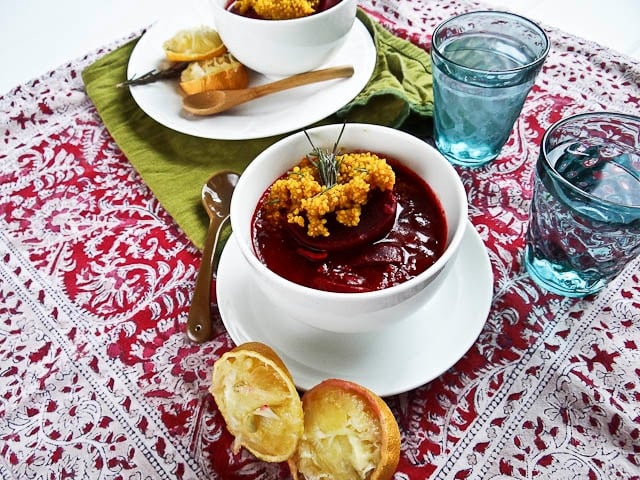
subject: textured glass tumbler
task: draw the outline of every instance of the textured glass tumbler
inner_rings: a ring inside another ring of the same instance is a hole
[[[534,23],[517,15],[501,12],[480,11],[461,15],[446,21],[438,26],[433,34],[431,51],[434,99],[434,134],[437,147],[452,163],[471,167],[483,165],[496,157],[508,139],[513,126],[549,50],[549,41],[544,31]]]
[[[566,296],[580,297],[594,293],[601,289],[640,253],[640,117],[605,112],[576,115],[560,121],[549,128],[543,138],[536,169],[524,260],[527,271],[538,284],[549,291]]]

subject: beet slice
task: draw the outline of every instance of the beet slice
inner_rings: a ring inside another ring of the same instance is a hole
[[[288,230],[299,245],[312,250],[322,252],[333,252],[344,251],[372,243],[384,237],[392,228],[396,220],[397,200],[392,190],[381,191],[373,190],[368,201],[362,208],[360,222],[357,226],[351,227],[340,224],[333,218],[328,219],[327,226],[330,232],[329,236],[310,237],[306,233],[306,229],[297,225],[287,223]]]

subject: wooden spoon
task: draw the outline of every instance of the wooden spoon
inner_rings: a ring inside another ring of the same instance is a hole
[[[212,330],[210,299],[212,276],[216,266],[215,256],[216,248],[224,223],[229,219],[231,198],[239,177],[235,172],[227,171],[221,171],[211,176],[203,187],[201,201],[210,219],[210,222],[203,251],[201,265],[198,274],[187,323],[187,335],[189,339],[198,343],[202,343],[210,339]]]
[[[353,66],[340,66],[307,72],[289,77],[270,83],[244,89],[228,90],[210,90],[186,96],[183,100],[183,109],[195,115],[205,116],[219,113],[241,104],[266,95],[309,84],[333,79],[351,77],[354,72]]]

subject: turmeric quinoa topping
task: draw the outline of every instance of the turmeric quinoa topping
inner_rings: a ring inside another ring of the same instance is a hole
[[[279,20],[298,18],[313,14],[318,6],[320,0],[236,0],[234,7],[238,10],[240,14],[245,14],[249,9],[253,9],[257,15],[264,19]]]
[[[330,235],[327,225],[327,215],[334,213],[338,223],[347,226],[357,226],[360,221],[361,207],[367,203],[369,191],[376,189],[383,191],[392,189],[395,183],[395,173],[384,159],[371,152],[359,152],[337,155],[334,148],[333,154],[316,148],[313,153],[306,157],[288,173],[286,178],[279,179],[272,185],[265,205],[267,218],[274,221],[279,221],[285,216],[288,223],[296,224],[307,229],[307,235],[313,237]],[[332,157],[331,161],[336,169],[335,183],[331,184],[324,181],[321,173],[322,161],[318,154]]]

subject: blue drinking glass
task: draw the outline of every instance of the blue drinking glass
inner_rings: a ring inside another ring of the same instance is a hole
[[[457,16],[440,24],[433,33],[431,51],[434,99],[434,136],[437,147],[452,163],[472,167],[483,165],[496,157],[508,139],[513,126],[522,109],[524,102],[549,51],[548,37],[540,27],[526,18],[510,13],[490,11],[480,11]]]
[[[547,290],[564,296],[579,297],[595,293],[601,289],[640,253],[640,117],[617,113],[596,112],[576,115],[560,121],[550,127],[544,135],[537,164],[524,259],[527,271],[536,282]]]

